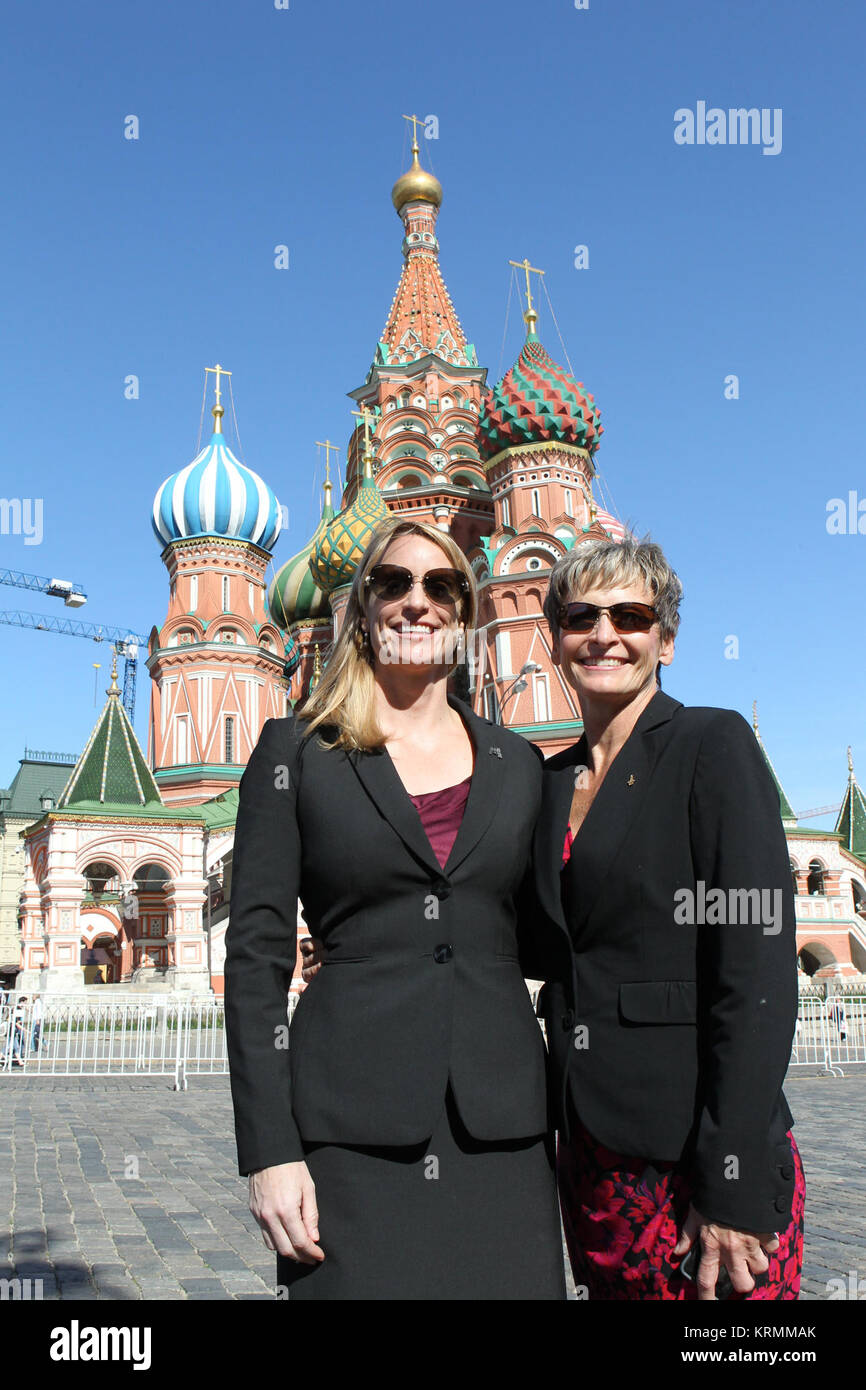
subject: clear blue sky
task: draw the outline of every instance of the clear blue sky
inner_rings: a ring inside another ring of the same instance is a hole
[[[665,688],[684,702],[759,710],[763,738],[797,810],[840,800],[849,741],[866,783],[862,642],[866,535],[828,535],[827,500],[866,492],[863,443],[864,318],[862,58],[866,28],[863,7],[837,1],[591,3],[583,12],[569,0],[421,6],[261,0],[152,0],[137,6],[92,3],[15,6],[5,22],[2,86],[5,176],[2,496],[44,499],[43,540],[0,535],[0,565],[81,581],[90,597],[78,618],[147,630],[165,617],[168,581],[148,518],[157,486],[196,452],[205,364],[231,367],[243,458],[273,486],[291,519],[274,552],[277,566],[305,541],[317,520],[323,468],[313,441],[348,439],[352,388],[363,382],[399,276],[401,229],[389,196],[409,153],[401,112],[438,116],[440,136],[421,151],[445,187],[439,226],[442,268],[463,326],[493,380],[519,353],[523,327],[514,301],[502,358],[510,257],[541,265],[575,373],[595,395],[606,428],[597,462],[618,514],[662,543],[686,585],[681,636]],[[79,751],[103,702],[111,653],[82,640],[0,625],[3,676],[0,784],[9,784],[25,747]],[[674,143],[674,111],[706,106],[782,109],[782,148]],[[1,607],[62,614],[61,602],[3,586]],[[145,744],[150,679],[139,679],[136,727]],[[538,330],[554,358],[563,353],[544,301]],[[290,270],[274,269],[274,246],[289,246]],[[126,375],[140,377],[140,399],[124,399]],[[589,246],[589,269],[574,269],[575,245]],[[139,117],[140,139],[123,139],[126,116]],[[739,377],[739,400],[724,399],[726,375]],[[739,660],[724,658],[728,635],[739,638]],[[92,662],[102,660],[96,707]]]

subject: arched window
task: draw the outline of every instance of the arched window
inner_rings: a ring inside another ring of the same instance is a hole
[[[793,891],[795,896],[799,894],[798,871],[796,863],[792,858],[789,862],[792,877]]]
[[[812,859],[809,864],[809,868],[807,888],[809,895],[825,895],[825,871],[824,867],[818,859]]]
[[[866,917],[866,890],[852,877],[851,882],[852,894],[855,912],[862,917]]]
[[[83,872],[86,882],[86,892],[94,896],[98,896],[106,892],[115,892],[119,890],[120,879],[116,870],[110,863],[99,861],[94,861],[86,866]]]
[[[225,752],[224,761],[229,764],[235,762],[235,728],[234,730],[235,721],[234,716],[225,716]]]
[[[168,872],[162,865],[153,862],[149,862],[142,865],[135,871],[134,878],[136,885],[140,891],[152,891],[161,887],[168,881],[170,876]]]

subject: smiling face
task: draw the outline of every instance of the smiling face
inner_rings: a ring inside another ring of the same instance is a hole
[[[674,637],[662,639],[657,621],[647,633],[616,633],[608,614],[603,613],[594,629],[587,633],[560,632],[553,642],[553,661],[562,668],[568,682],[576,692],[582,707],[622,708],[638,697],[656,688],[656,664],[670,665],[674,652]],[[619,603],[636,602],[653,605],[653,596],[643,582],[617,588],[591,588],[569,596],[571,600],[607,607]]]
[[[456,644],[461,626],[459,605],[434,603],[427,595],[419,578],[431,570],[452,568],[446,553],[433,542],[418,534],[409,533],[398,536],[387,548],[378,563],[404,567],[415,577],[411,590],[401,598],[390,601],[380,600],[370,594],[367,601],[364,625],[368,632],[376,665],[407,666],[420,670],[452,666],[456,658]]]

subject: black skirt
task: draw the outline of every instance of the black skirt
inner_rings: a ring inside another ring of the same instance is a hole
[[[314,1300],[562,1300],[566,1297],[552,1135],[492,1142],[475,1140],[464,1128],[449,1085],[442,1115],[429,1141],[411,1148],[316,1144],[308,1146],[305,1159],[316,1187],[322,1262],[312,1267],[277,1255],[277,1297]]]

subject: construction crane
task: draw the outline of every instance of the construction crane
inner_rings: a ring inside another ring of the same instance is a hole
[[[825,806],[817,808],[812,808],[802,812],[796,813],[796,820],[804,820],[816,818],[832,813],[837,815],[841,809],[841,804],[837,804]]]
[[[63,597],[67,607],[80,607],[88,600],[83,587],[70,581],[32,575],[7,569],[0,569],[0,583],[42,592],[55,597]]]
[[[88,623],[70,618],[61,619],[46,615],[17,611],[0,611],[0,623],[49,631],[77,637],[83,637],[96,642],[110,641],[117,655],[124,657],[123,703],[131,723],[134,719],[138,646],[147,646],[148,638],[124,628]],[[69,581],[31,575],[2,568],[0,572],[0,583],[42,592],[55,597],[62,597],[66,606],[76,608],[86,603],[86,594],[83,587]]]

